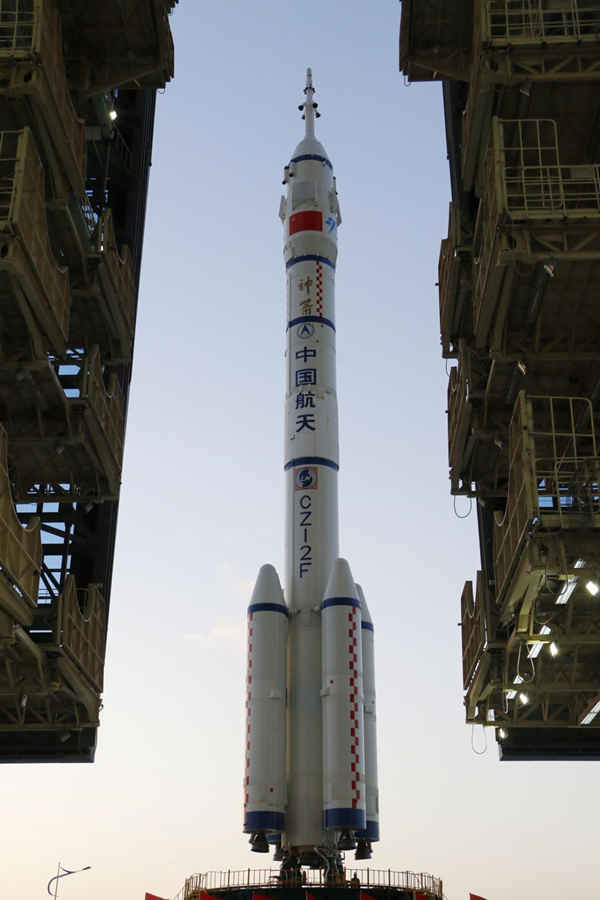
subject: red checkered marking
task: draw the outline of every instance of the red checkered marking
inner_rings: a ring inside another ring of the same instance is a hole
[[[359,708],[357,689],[357,635],[359,619],[359,611],[356,607],[352,607],[352,611],[347,615],[351,626],[348,630],[348,664],[349,698],[350,746],[350,763],[352,796],[351,800],[352,808],[358,808],[360,797],[360,775],[359,734],[360,722],[358,718]]]
[[[252,667],[252,660],[251,656],[253,649],[252,639],[253,635],[253,612],[250,612],[248,619],[248,655],[247,678],[246,720],[246,731],[247,737],[245,759],[244,798],[244,811],[245,811],[249,801],[248,789],[250,781],[249,774],[251,741],[250,743],[251,723],[251,704],[252,694],[250,688],[252,681],[252,676],[250,671]]]
[[[323,270],[321,262],[317,260],[316,265],[316,305],[317,313],[321,318],[323,315]]]

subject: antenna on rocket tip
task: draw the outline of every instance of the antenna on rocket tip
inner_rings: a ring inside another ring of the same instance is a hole
[[[306,84],[304,91],[306,98],[305,102],[299,105],[299,110],[303,113],[302,118],[305,122],[305,137],[314,136],[314,119],[320,117],[318,110],[318,104],[313,101],[314,89],[312,81],[312,71],[309,66],[306,71]]]

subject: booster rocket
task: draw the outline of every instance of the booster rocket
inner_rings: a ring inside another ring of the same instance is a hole
[[[283,871],[292,873],[304,865],[334,873],[341,867],[340,851],[356,848],[356,859],[370,859],[372,842],[379,840],[373,626],[362,590],[355,583],[347,560],[339,558],[337,478],[339,470],[335,351],[334,281],[337,258],[337,233],[341,218],[332,164],[314,132],[317,112],[310,68],[300,108],[306,132],[283,171],[287,195],[281,198],[280,215],[284,228],[284,256],[287,286],[286,346],[286,417],[284,463],[286,487],[286,557],[285,592],[272,565],[261,567],[248,610],[247,712],[244,791],[244,828],[253,850],[266,853],[272,843]]]

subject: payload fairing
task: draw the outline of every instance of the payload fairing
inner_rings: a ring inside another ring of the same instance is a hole
[[[286,425],[284,469],[286,474],[286,564],[285,595],[273,566],[262,566],[248,609],[248,660],[244,826],[253,850],[267,852],[269,843],[277,844],[275,858],[282,860],[282,870],[296,870],[303,865],[335,871],[341,864],[340,851],[356,848],[357,859],[370,858],[372,842],[379,839],[373,626],[362,590],[355,584],[348,563],[338,557],[338,420],[336,391],[334,281],[337,252],[337,231],[341,218],[332,164],[313,130],[317,110],[309,68],[302,110],[306,133],[283,172],[288,196],[281,199],[280,216],[284,225],[284,256],[287,280]]]

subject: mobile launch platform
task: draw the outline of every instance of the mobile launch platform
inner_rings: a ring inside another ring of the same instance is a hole
[[[289,878],[278,869],[212,871],[189,876],[174,900],[209,900],[214,897],[224,900],[443,900],[443,881],[427,873],[418,873],[385,869],[361,869],[349,868],[330,878],[324,870],[303,870],[300,879]]]

